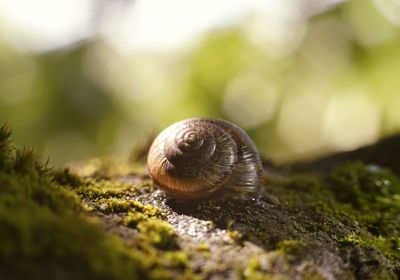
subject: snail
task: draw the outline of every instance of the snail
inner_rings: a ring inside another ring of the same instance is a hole
[[[239,127],[226,121],[206,118],[191,118],[173,124],[165,129],[156,137],[149,150],[147,163],[149,174],[154,183],[166,192],[168,196],[180,200],[190,200],[204,198],[220,191],[244,194],[255,193],[261,180],[263,168],[257,148],[248,135]]]

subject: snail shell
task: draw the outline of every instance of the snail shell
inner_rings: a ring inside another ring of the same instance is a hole
[[[226,121],[202,118],[192,118],[175,123],[161,132],[151,145],[148,156],[148,169],[151,179],[170,196],[182,200],[196,199],[209,196],[219,190],[249,193],[256,191],[259,184],[262,172],[262,166],[259,154],[255,145],[246,133],[240,128]]]

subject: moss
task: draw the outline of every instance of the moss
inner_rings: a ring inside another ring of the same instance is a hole
[[[24,147],[22,150],[15,150],[15,155],[13,161],[13,167],[14,171],[22,173],[32,173],[30,174],[36,173],[42,175],[49,172],[50,170],[48,167],[48,161],[44,163],[42,163],[39,159],[36,150],[37,149]]]
[[[216,227],[227,230],[228,239],[236,241],[250,241],[262,248],[264,256],[249,255],[250,260],[240,272],[244,279],[290,279],[299,275],[305,279],[322,279],[326,272],[340,279],[392,279],[399,273],[400,193],[399,179],[389,170],[377,166],[354,163],[344,164],[326,175],[288,175],[271,181],[263,187],[257,197],[219,199],[210,199],[182,204],[167,201],[162,203],[153,183],[143,174],[133,173],[132,168],[119,164],[116,168],[107,161],[98,161],[85,171],[85,179],[73,174],[67,169],[53,170],[39,160],[33,149],[17,150],[10,146],[9,130],[3,127],[0,131],[0,240],[4,241],[0,249],[0,275],[6,278],[36,278],[64,276],[76,279],[147,279],[194,279],[198,276],[191,269],[197,255],[202,262],[215,262],[214,253],[221,254],[221,248],[213,243],[207,244],[210,232],[201,236],[196,236],[198,247],[186,246],[166,221],[166,213],[172,211],[193,216],[176,223],[184,228],[193,222],[192,217],[211,222],[212,227],[207,228],[212,234]],[[217,270],[234,269],[221,260],[215,266]],[[247,247],[248,242],[232,242],[228,245],[236,248]],[[104,228],[93,216],[103,217]],[[86,205],[91,208],[90,220],[86,212]],[[104,234],[104,229],[119,236]],[[277,198],[278,204],[271,201],[270,196]]]
[[[327,213],[331,215],[337,213],[336,201],[332,192],[323,178],[316,175],[298,174],[293,174],[295,175],[288,176],[269,185],[266,187],[265,191],[277,197],[282,202],[277,206],[280,208],[295,212],[299,211],[299,208],[304,208],[311,209],[318,213]]]
[[[76,188],[86,183],[80,178],[76,175],[71,173],[68,167],[64,168],[58,169],[52,172],[52,175],[54,182],[63,186],[67,186],[69,187]]]
[[[143,213],[147,217],[161,217],[164,215],[160,209],[150,205],[144,205],[137,201],[124,197],[119,198],[117,197],[109,197],[107,198],[101,198],[93,202],[96,209],[106,214],[111,213],[127,213],[130,211],[137,211]]]
[[[10,279],[17,278],[42,279],[47,277],[56,278],[60,275],[68,276],[77,279],[123,279],[126,275],[133,278],[138,276],[138,262],[130,255],[129,251],[125,250],[120,242],[104,237],[98,227],[72,215],[56,215],[46,207],[33,209],[28,207],[13,209],[13,216],[8,215],[11,209],[1,207],[0,211],[1,239],[5,245],[1,247],[0,252],[1,266],[0,270],[2,275],[9,275]]]
[[[237,241],[239,242],[243,240],[243,234],[236,230],[229,230],[228,229],[227,234],[232,240]]]
[[[138,212],[130,211],[123,219],[123,223],[124,225],[132,228],[136,228],[139,222],[143,221],[149,218],[148,216],[140,212]]]
[[[163,218],[165,217],[161,210],[160,209],[150,205],[144,205],[139,202],[133,200],[134,204],[133,202],[134,207],[131,208],[126,216],[124,216],[123,220],[123,224],[130,227],[136,227],[140,222],[154,218]]]
[[[211,220],[219,227],[239,232],[244,240],[252,241],[266,250],[276,250],[282,254],[290,266],[308,260],[318,261],[322,257],[324,251],[335,255],[339,254],[341,259],[335,263],[331,263],[329,267],[339,267],[342,260],[348,266],[351,270],[342,269],[342,275],[350,278],[354,275],[363,279],[373,279],[375,270],[387,270],[388,275],[397,275],[399,263],[393,250],[397,245],[393,238],[399,237],[398,224],[400,217],[400,210],[398,206],[398,200],[399,194],[397,184],[398,178],[388,170],[358,163],[350,163],[339,167],[326,175],[316,175],[298,174],[282,177],[271,181],[261,189],[260,196],[254,199],[236,200],[232,199],[220,201],[212,200],[207,200],[184,206],[174,206],[175,210],[207,220]],[[351,188],[354,183],[359,185],[362,190],[357,196],[370,189],[375,189],[373,194],[363,199],[370,205],[361,207],[341,199],[337,192],[345,192],[344,188]],[[380,236],[391,241],[371,246],[355,246],[349,243],[345,245],[341,240],[353,232],[376,239]],[[312,264],[316,266],[308,272],[317,278],[322,275],[316,268],[321,264]],[[359,253],[365,257],[365,261],[360,264],[354,256]],[[272,195],[280,200],[279,204],[273,203],[267,198]],[[360,272],[356,271],[359,266],[365,267]],[[344,178],[353,178],[347,182]],[[341,182],[340,189],[337,181]],[[378,186],[383,186],[384,191]],[[332,262],[333,258],[327,261]],[[395,247],[390,248],[390,244]]]
[[[0,128],[0,167],[2,170],[6,170],[11,161],[11,157],[12,151],[10,138],[11,134],[11,131],[7,126],[3,125]]]
[[[283,183],[283,187],[286,192],[288,186],[301,189],[303,191],[291,190],[284,194],[278,194],[289,200],[288,204],[282,206],[294,211],[306,211],[313,210],[315,223],[305,229],[311,232],[325,232],[335,239],[343,255],[345,260],[352,262],[352,268],[357,277],[366,278],[380,278],[391,277],[397,273],[399,260],[400,208],[399,197],[400,189],[399,178],[389,170],[375,165],[368,165],[358,162],[343,164],[333,170],[326,178],[312,175],[311,179],[306,176],[295,176]],[[291,255],[300,256],[307,250],[300,250]],[[360,253],[365,262],[359,262],[355,256]],[[372,263],[376,263],[373,270],[367,269]],[[341,232],[340,228],[353,231],[345,235],[346,230]],[[322,219],[315,219],[319,214]],[[359,267],[365,268],[359,271]]]
[[[395,259],[400,260],[400,237],[394,237],[386,238],[382,236],[372,237],[374,236],[368,236],[358,235],[354,233],[339,239],[339,242],[346,245],[349,244],[354,245],[356,244],[368,248],[373,248],[378,250],[391,259]]]
[[[76,188],[75,191],[77,193],[84,199],[96,201],[103,199],[114,198],[119,198],[123,197],[127,195],[134,195],[136,192],[136,187],[132,185],[115,181],[103,180],[98,181],[92,180],[87,180],[86,184],[81,183],[80,187]]]
[[[175,234],[174,230],[171,225],[161,220],[155,219],[148,219],[140,222],[137,227],[142,237],[146,239],[149,243],[161,249],[166,249],[176,247],[175,238]]]
[[[100,211],[104,213],[125,213],[127,212],[136,205],[136,202],[132,200],[128,200],[124,198],[116,198],[112,197],[110,198],[104,199],[100,199],[94,202],[95,208]]]
[[[131,247],[118,237],[105,235],[97,219],[88,218],[78,196],[94,197],[98,195],[100,200],[108,198],[111,211],[125,211],[135,209],[154,217],[162,217],[161,211],[137,202],[129,202],[112,197],[115,193],[105,189],[99,193],[89,192],[81,192],[83,187],[90,188],[108,188],[103,184],[86,183],[74,177],[66,170],[54,173],[39,161],[32,149],[17,150],[10,146],[9,130],[2,127],[0,131],[0,237],[2,244],[0,248],[0,274],[2,279],[112,279],[177,279],[181,277],[194,280],[195,276],[191,271],[186,253],[180,250],[165,251],[173,242],[175,236],[170,226],[158,220],[142,222],[139,228],[140,234]],[[126,189],[125,186],[118,186],[117,190]]]
[[[351,205],[346,208],[346,212],[352,214],[372,233],[376,235],[391,236],[400,236],[400,180],[390,170],[373,165],[366,165],[358,162],[356,163],[343,165],[335,170],[329,177],[330,186],[338,202]]]
[[[359,162],[345,164],[333,170],[326,178],[313,175],[297,175],[286,178],[282,181],[277,183],[277,188],[272,187],[267,190],[278,196],[284,202],[279,207],[294,211],[298,211],[302,209],[312,210],[317,213],[332,218],[337,219],[346,224],[352,221],[356,221],[361,224],[372,233],[376,235],[398,236],[400,233],[400,180],[390,170],[373,165],[366,165]],[[313,229],[319,228],[321,230],[330,232],[329,223],[323,222],[314,225]]]
[[[256,257],[252,257],[247,264],[247,265],[244,271],[244,276],[248,278],[248,279],[252,279],[249,277],[254,277],[254,274],[256,274],[259,272],[260,268],[260,263],[258,258]]]
[[[249,261],[244,269],[243,274],[243,278],[247,280],[287,280],[290,278],[282,274],[277,273],[271,274],[273,273],[267,273],[262,269],[260,261],[258,257],[254,255]]]
[[[134,208],[137,211],[139,211],[146,215],[147,217],[152,218],[156,217],[159,218],[165,218],[165,216],[161,209],[151,205],[145,205],[139,202],[135,201]]]
[[[374,165],[367,165],[357,162],[356,163],[346,164],[334,170],[330,176],[331,188],[336,197],[339,202],[350,203],[355,208],[361,210],[369,210],[376,207],[380,208],[382,203],[386,203],[381,199],[389,197],[400,193],[400,181],[390,170]]]
[[[151,226],[143,224],[140,230],[139,235],[135,236],[133,244],[139,259],[141,260],[140,264],[142,269],[145,271],[149,279],[197,279],[191,268],[188,253],[176,246],[174,239],[175,237],[173,232],[169,228],[158,225],[151,225]]]
[[[351,262],[353,273],[356,279],[364,279],[366,274],[369,279],[396,279],[400,273],[398,262],[393,261],[393,256],[390,252],[396,249],[392,246],[395,244],[381,237],[376,238],[363,236],[355,234],[352,234],[339,240],[343,247],[341,250],[344,259]]]
[[[209,252],[210,248],[210,245],[208,243],[204,242],[201,243],[197,245],[197,249],[200,251],[207,252]]]
[[[285,255],[288,255],[293,256],[298,260],[304,258],[307,254],[307,250],[311,247],[307,243],[301,240],[284,240],[279,242],[277,246],[279,251]],[[292,261],[294,260],[293,258]]]
[[[32,149],[17,150],[7,147],[2,147],[9,153],[2,153],[0,160],[3,164],[0,170],[0,239],[3,243],[0,247],[0,274],[7,279],[18,279],[27,278],[31,279],[58,278],[62,277],[78,279],[122,279],[126,276],[134,278],[139,276],[138,261],[131,255],[130,251],[124,249],[121,242],[112,238],[105,237],[98,226],[88,221],[81,213],[82,208],[76,195],[54,184],[45,166],[40,163]],[[4,130],[0,134],[1,141],[8,143],[4,138]]]
[[[196,250],[204,257],[208,259],[210,259],[212,255],[211,252],[210,248],[210,244],[206,242],[201,242],[196,246]]]

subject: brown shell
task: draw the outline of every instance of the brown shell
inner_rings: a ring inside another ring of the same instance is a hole
[[[150,148],[148,156],[148,171],[153,181],[169,195],[175,198],[185,200],[201,198],[208,196],[221,189],[243,192],[253,192],[257,189],[262,172],[262,164],[256,147],[247,134],[237,126],[226,121],[202,118],[192,118],[175,123],[161,132],[154,141]]]

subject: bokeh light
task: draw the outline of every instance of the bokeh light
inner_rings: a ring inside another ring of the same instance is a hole
[[[278,91],[276,87],[274,87],[273,82],[268,81],[257,73],[247,73],[232,80],[227,86],[223,102],[223,112],[233,121],[244,128],[249,128],[256,127],[270,120],[273,116],[276,110],[278,98]]]
[[[369,97],[369,93],[367,89],[359,88],[355,88],[343,93],[341,92],[331,98],[327,107],[324,118],[324,129],[328,142],[333,148],[341,150],[350,150],[365,145],[370,144],[377,140],[380,133],[381,116],[379,108],[374,100]]]
[[[0,23],[5,32],[5,36],[13,45],[22,50],[27,51],[43,51],[60,47],[85,39],[91,34],[91,14],[94,4],[94,0],[62,0],[56,1],[46,0],[28,1],[24,0],[6,1],[1,0],[0,3]]]
[[[298,160],[356,148],[400,131],[400,5],[398,0],[311,1],[263,0],[184,1],[180,0],[128,0],[102,1],[84,0],[36,1],[22,0],[8,1],[0,0],[0,120],[12,127],[16,144],[34,144],[56,164],[110,155],[128,158],[131,151],[146,145],[159,130],[173,122],[187,117],[204,116],[227,119],[243,127],[255,141],[264,158],[270,158],[277,162]]]

